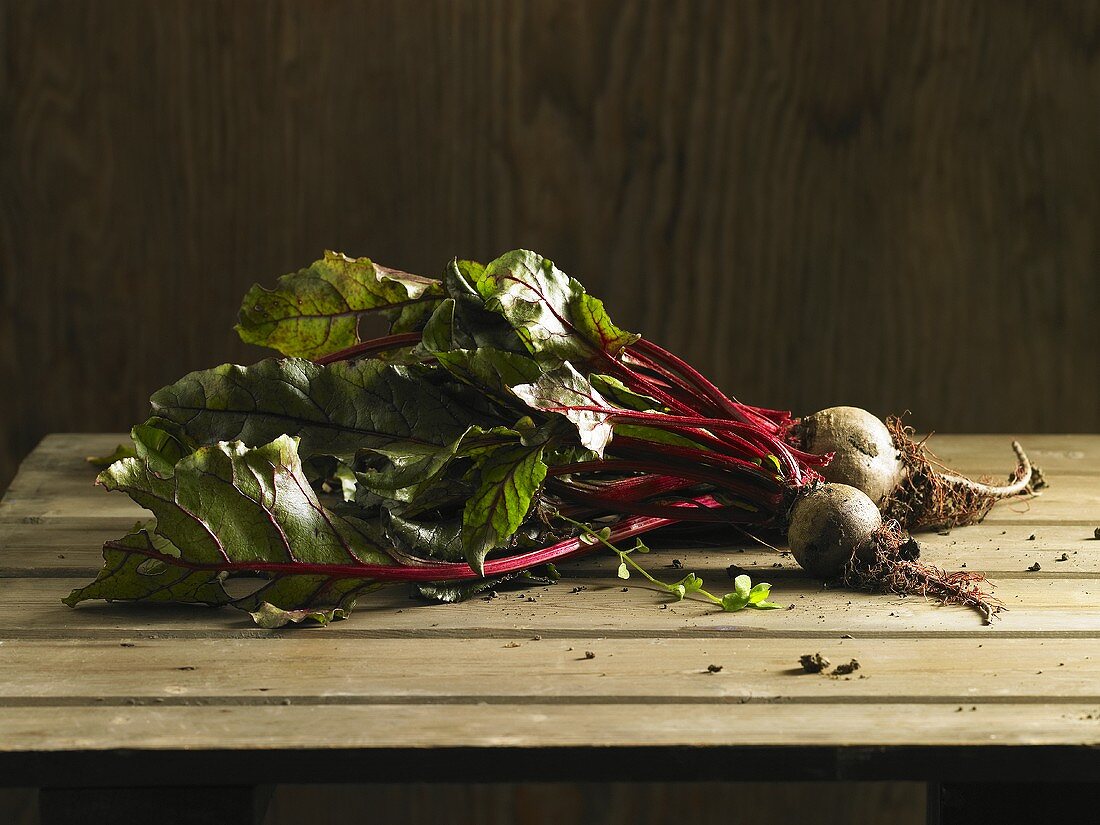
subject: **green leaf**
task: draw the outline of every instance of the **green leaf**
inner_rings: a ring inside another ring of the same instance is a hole
[[[337,578],[320,575],[285,575],[270,581],[247,596],[235,600],[232,605],[250,614],[258,626],[271,629],[291,624],[313,623],[322,625],[349,617],[358,598],[382,586],[379,582],[355,578]],[[297,608],[284,608],[276,605],[304,604]]]
[[[430,520],[418,520],[407,518],[390,510],[385,510],[382,514],[384,535],[400,549],[421,556],[425,556],[447,562],[457,562],[464,561],[466,557],[461,537],[462,521],[460,515],[450,518]]]
[[[424,326],[424,338],[417,349],[423,352],[435,352],[456,349],[472,349],[487,347],[524,354],[528,351],[521,338],[504,317],[485,308],[485,302],[477,292],[466,291],[466,280],[451,276],[450,270],[444,277],[446,288],[451,296],[436,306]],[[454,262],[451,267],[460,266],[466,262]]]
[[[297,623],[310,622],[322,625],[326,625],[335,620],[347,618],[349,612],[342,608],[331,608],[327,609],[307,608],[291,610],[286,610],[277,607],[267,602],[263,602],[255,611],[249,611],[257,626],[266,629],[277,629],[291,623]]]
[[[136,451],[132,446],[123,444],[118,444],[112,452],[108,454],[100,456],[87,456],[85,460],[89,463],[98,468],[104,468],[121,459],[136,456]]]
[[[734,581],[735,591],[739,597],[744,598],[747,602],[750,598],[751,590],[751,579],[749,575],[742,574],[737,576]]]
[[[703,588],[703,580],[691,572],[678,583],[684,587],[687,593],[697,592]]]
[[[630,573],[628,568],[625,562],[621,562],[618,567],[617,574],[620,579],[630,579]]]
[[[480,574],[483,570],[484,559],[490,551],[505,544],[517,530],[529,511],[534,496],[546,476],[547,466],[542,459],[544,448],[541,444],[531,447],[520,444],[499,447],[487,452],[478,465],[479,486],[467,502],[463,511],[462,540],[467,562]]]
[[[443,275],[443,283],[446,294],[457,300],[468,301],[479,306],[483,305],[484,301],[479,293],[476,285],[484,276],[485,266],[479,262],[455,258],[451,261],[446,268]]]
[[[158,473],[170,475],[176,463],[184,457],[191,454],[198,446],[197,442],[188,435],[183,427],[175,422],[155,416],[131,429],[131,436],[135,446],[136,456],[147,462]]]
[[[342,461],[338,461],[335,469],[332,474],[332,478],[339,483],[341,496],[345,502],[350,502],[354,500],[356,494],[358,481],[355,472],[349,465]]]
[[[749,604],[757,604],[764,601],[770,595],[771,587],[770,583],[761,583],[754,586],[751,590],[749,596]]]
[[[705,449],[702,445],[678,433],[655,427],[618,422],[613,425],[615,434],[657,443],[699,449]]]
[[[425,583],[416,585],[417,592],[427,600],[440,603],[455,603],[467,600],[478,594],[492,589],[505,582],[516,578],[518,574],[511,573],[502,576],[463,581],[450,581]]]
[[[721,606],[724,612],[736,612],[742,610],[748,605],[748,601],[747,597],[735,592],[725,594],[721,599]]]
[[[483,428],[475,425],[470,427],[450,443],[441,447],[403,442],[371,449],[369,452],[384,456],[390,464],[386,469],[359,472],[358,479],[363,485],[380,496],[393,501],[412,502],[436,482],[455,459],[480,455],[486,450],[502,445],[522,443],[520,432],[506,427]]]
[[[511,328],[501,317],[476,307],[470,309],[450,298],[440,303],[426,324],[421,342],[415,350],[426,357],[435,359],[439,364],[461,380],[487,392],[503,395],[509,387],[535,380],[545,369],[528,355]]]
[[[512,326],[533,355],[583,363],[602,353],[613,356],[640,337],[619,328],[612,323],[601,301],[587,294],[580,282],[561,271],[549,260],[529,250],[514,250],[503,255],[487,265],[474,284],[489,310],[500,313]]]
[[[221,605],[231,602],[230,596],[224,590],[217,570],[193,570],[177,566],[159,557],[178,558],[181,551],[163,537],[149,534],[145,529],[139,529],[105,546],[103,551],[104,565],[93,582],[83,587],[75,589],[62,602],[71,607],[84,600],[103,599],[111,601],[149,601]]]
[[[602,457],[604,449],[612,437],[613,429],[609,419],[609,414],[597,411],[564,409],[569,407],[590,406],[609,408],[609,404],[571,364],[565,363],[559,367],[543,373],[533,382],[512,387],[512,393],[533,409],[548,412],[562,416],[574,425],[581,444]]]
[[[314,359],[359,343],[358,326],[360,318],[370,313],[383,312],[392,320],[394,333],[420,327],[435,298],[443,295],[440,282],[381,266],[365,258],[350,258],[340,253],[326,251],[323,258],[303,269],[280,278],[275,289],[254,285],[244,297],[236,329],[244,342],[274,348],[285,355]]]
[[[512,387],[536,381],[545,371],[536,361],[524,355],[485,346],[475,349],[456,349],[435,354],[438,363],[456,377],[482,391],[506,397]]]
[[[588,378],[593,388],[607,398],[611,399],[616,405],[628,409],[642,411],[661,411],[665,409],[659,402],[648,396],[633,391],[618,379],[611,376],[599,374],[590,374]]]
[[[742,574],[735,578],[735,592],[724,595],[721,600],[723,611],[734,612],[750,607],[757,609],[777,609],[782,606],[766,600],[770,593],[772,586],[768,583],[762,583],[752,586],[750,576]]]
[[[369,580],[327,575],[324,565],[393,564],[393,559],[379,545],[365,525],[323,507],[304,476],[294,439],[284,435],[263,447],[249,448],[239,442],[202,447],[177,463],[171,476],[158,475],[148,461],[132,458],[121,460],[100,474],[99,482],[111,490],[121,489],[157,516],[155,542],[139,532],[107,546],[104,569],[94,584],[74,592],[65,603],[72,605],[87,598],[147,599],[167,588],[168,599],[225,603],[225,599],[214,586],[220,574],[265,573],[274,580],[239,605],[255,613],[266,602],[284,611],[337,607],[346,612],[354,595],[374,585]],[[275,621],[269,610],[261,615],[263,621]]]
[[[300,438],[299,453],[303,458],[321,454],[350,462],[360,448],[383,447],[399,443],[441,446],[457,438],[473,424],[488,428],[502,423],[481,394],[456,382],[445,370],[418,365],[391,365],[371,359],[321,366],[302,359],[269,359],[249,367],[226,364],[213,369],[191,373],[174,384],[157,391],[150,399],[157,416],[179,424],[191,438],[202,443],[238,440],[253,446],[266,444],[284,433]]]

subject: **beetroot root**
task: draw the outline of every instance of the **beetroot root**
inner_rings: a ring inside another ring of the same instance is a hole
[[[862,491],[878,506],[885,520],[895,520],[908,530],[947,528],[980,522],[997,501],[1031,494],[1042,485],[1041,473],[1033,468],[1018,441],[1012,444],[1017,456],[1017,465],[1006,484],[994,485],[969,479],[939,463],[923,441],[916,441],[912,428],[904,425],[899,417],[888,417],[885,424],[867,411],[852,407],[832,407],[803,418],[791,430],[791,439],[803,449],[813,453],[833,453],[833,459],[820,471],[827,481],[850,485]]]

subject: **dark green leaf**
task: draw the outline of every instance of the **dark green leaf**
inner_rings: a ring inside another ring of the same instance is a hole
[[[153,394],[151,402],[158,416],[180,424],[192,438],[203,443],[240,440],[251,446],[266,444],[285,433],[300,438],[300,456],[331,455],[350,462],[358,449],[403,443],[441,446],[457,438],[473,424],[488,428],[503,422],[496,418],[484,398],[471,388],[458,384],[446,371],[423,366],[392,366],[372,359],[321,366],[302,359],[268,359],[250,367],[227,365],[193,373]]]
[[[467,502],[463,511],[462,540],[467,562],[480,573],[486,556],[494,548],[504,546],[517,530],[530,509],[533,498],[546,475],[547,466],[542,459],[544,447],[540,445],[531,447],[518,444],[498,447],[487,452],[478,464],[479,486]]]
[[[139,529],[105,546],[103,551],[104,565],[93,582],[81,588],[74,589],[63,602],[72,607],[84,600],[103,599],[114,601],[128,601],[135,600],[220,605],[228,603],[231,599],[222,586],[218,570],[193,570],[171,564],[156,556],[179,557],[181,552],[164,537],[150,534],[144,529]]]
[[[86,598],[150,598],[152,579],[157,587],[178,578],[184,593],[200,593],[206,602],[219,573],[256,572],[272,575],[276,581],[262,589],[262,599],[242,600],[242,606],[257,612],[265,601],[284,611],[335,606],[347,611],[352,590],[361,590],[371,583],[361,580],[328,578],[323,570],[303,569],[300,574],[291,564],[318,565],[393,564],[393,560],[362,525],[323,507],[304,476],[292,437],[282,436],[270,444],[250,449],[238,442],[203,447],[180,461],[171,476],[162,477],[145,461],[134,458],[122,460],[100,474],[100,482],[110,490],[121,489],[157,516],[157,544],[143,544],[140,533],[109,545],[105,568],[93,585],[74,592],[67,601],[71,606]],[[265,621],[275,621],[268,610],[260,617]],[[145,564],[149,558],[163,563],[163,567]],[[170,598],[181,601],[175,589]]]
[[[499,445],[520,443],[520,433],[513,429],[504,427],[487,429],[472,425],[457,438],[442,447],[404,442],[398,442],[384,447],[372,448],[370,452],[386,457],[390,465],[384,469],[358,473],[359,481],[378,496],[395,501],[411,502],[436,482],[454,459],[476,456]]]
[[[514,578],[518,575],[513,573],[503,576],[464,581],[433,582],[416,585],[417,592],[427,600],[442,603],[455,603],[467,600],[478,594],[492,589]]]
[[[475,349],[479,347],[487,347],[524,354],[529,353],[521,337],[501,314],[486,309],[484,300],[475,292],[467,292],[465,279],[445,275],[445,283],[451,296],[436,307],[426,322],[424,340],[418,348],[422,352],[444,351],[454,349]]]
[[[464,561],[466,557],[461,539],[462,521],[460,515],[445,519],[427,520],[417,520],[406,518],[391,511],[383,511],[383,532],[399,549],[421,557],[427,557],[448,562],[457,562]]]

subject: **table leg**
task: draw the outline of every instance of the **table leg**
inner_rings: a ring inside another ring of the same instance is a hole
[[[273,786],[202,786],[188,787],[44,788],[39,791],[40,825],[149,825],[208,825],[217,821],[229,825],[262,825]]]
[[[930,783],[928,798],[928,825],[972,825],[987,822],[1003,825],[1021,825],[1048,822],[1075,823],[1093,821],[1100,809],[1100,783],[1086,782],[1006,782],[1002,783]]]

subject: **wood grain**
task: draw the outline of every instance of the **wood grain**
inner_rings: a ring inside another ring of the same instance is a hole
[[[120,775],[162,782],[165,772],[144,776],[127,754],[137,750],[151,769],[160,754],[188,776],[233,775],[236,781],[276,781],[288,764],[296,781],[398,780],[410,775],[399,755],[413,753],[416,773],[482,780],[487,766],[508,781],[533,774],[576,779],[576,758],[586,759],[584,777],[636,779],[705,778],[715,784],[565,784],[545,799],[545,786],[514,784],[396,788],[393,784],[326,791],[322,808],[336,822],[365,807],[394,822],[432,822],[433,812],[469,802],[469,821],[665,821],[664,811],[723,816],[731,799],[769,799],[775,792],[734,778],[896,779],[983,775],[1033,777],[1037,752],[1060,755],[1059,776],[1094,776],[1100,705],[1096,639],[1100,632],[1100,547],[1081,526],[1098,516],[1097,436],[1026,436],[1046,466],[1053,487],[1021,513],[1004,507],[982,525],[927,537],[925,556],[939,565],[989,569],[1010,611],[991,629],[968,611],[823,587],[775,552],[753,546],[680,546],[651,557],[658,573],[676,556],[711,582],[722,582],[731,561],[776,582],[775,595],[794,609],[764,613],[720,614],[694,601],[662,606],[662,595],[612,577],[598,556],[569,565],[564,582],[449,606],[421,607],[396,587],[366,600],[353,618],[318,632],[259,630],[235,611],[113,604],[62,607],[58,598],[93,573],[100,539],[127,526],[141,511],[93,487],[85,455],[109,451],[118,434],[51,435],[29,456],[0,504],[0,755],[5,781],[29,784],[48,776],[76,774],[87,784],[117,783]],[[829,805],[821,821],[920,822],[923,808],[920,786],[912,784],[783,784],[769,815],[789,818],[809,806]],[[970,473],[993,467],[1004,452],[1004,437],[941,436],[940,456]],[[268,825],[299,821],[318,792],[284,787],[268,815]],[[847,679],[804,674],[797,658],[818,650],[838,664],[856,658],[862,667]],[[29,825],[36,819],[26,791],[0,796],[0,812]],[[1042,572],[1025,571],[1031,559],[1043,561]]]
[[[612,3],[482,0],[276,2],[213,0],[0,0],[0,387],[0,488],[41,435],[52,430],[120,430],[142,417],[149,392],[190,369],[259,358],[230,333],[239,298],[252,281],[269,281],[334,247],[432,275],[454,253],[485,258],[520,244],[541,249],[609,301],[617,320],[679,351],[747,400],[804,411],[839,402],[860,404],[878,412],[914,408],[916,425],[944,430],[1094,430],[1100,427],[1100,285],[1096,226],[1100,213],[1100,3],[1085,0],[1038,4],[960,0],[767,3],[761,0]]]
[[[1040,638],[852,639],[728,638],[606,638],[580,630],[573,636],[510,641],[472,637],[457,639],[359,639],[321,634],[301,634],[269,640],[215,638],[199,640],[168,636],[124,646],[113,640],[10,640],[4,643],[4,664],[10,675],[0,686],[0,708],[35,707],[320,705],[451,705],[457,715],[476,704],[698,705],[701,715],[722,704],[874,704],[1006,703],[1023,707],[1039,702],[1100,705],[1100,664],[1095,638]],[[801,654],[820,652],[837,665],[856,659],[862,667],[848,679],[806,674],[799,664]],[[774,745],[798,742],[798,731],[776,731]]]

